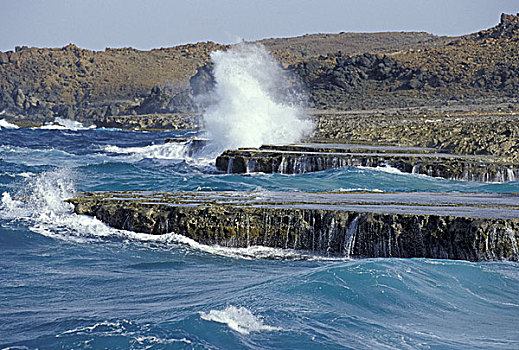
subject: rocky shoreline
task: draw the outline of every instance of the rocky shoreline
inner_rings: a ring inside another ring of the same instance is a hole
[[[271,247],[312,251],[320,254],[349,257],[397,257],[404,258],[419,257],[445,259],[460,259],[472,261],[510,260],[519,261],[519,197],[515,195],[454,194],[448,193],[296,193],[287,198],[286,193],[212,192],[100,192],[83,194],[68,201],[74,205],[76,214],[91,215],[116,228],[153,234],[180,233],[202,244],[216,244],[228,247],[246,247],[256,245]]]
[[[495,158],[480,156],[462,156],[437,152],[433,149],[337,144],[308,144],[277,146],[264,146],[257,149],[241,149],[224,151],[216,160],[216,166],[218,170],[228,173],[252,173],[256,172],[269,173],[296,174],[319,171],[349,166],[374,167],[391,167],[405,173],[420,174],[454,180],[488,182],[499,182],[514,181],[519,178],[519,165],[507,164]]]

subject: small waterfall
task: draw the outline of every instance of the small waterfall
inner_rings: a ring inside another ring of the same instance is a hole
[[[280,165],[278,169],[278,172],[282,174],[287,174],[287,159],[285,155],[282,155],[282,159]]]
[[[356,239],[358,228],[358,224],[359,216],[356,216],[351,222],[346,231],[345,237],[344,248],[344,252],[347,258],[350,258],[353,254],[354,249],[356,241]]]
[[[507,181],[516,181],[516,177],[514,171],[514,169],[512,168],[508,168],[506,169],[507,171]]]
[[[230,157],[228,162],[227,173],[230,173],[228,174],[232,173],[233,157]]]
[[[497,229],[495,224],[494,224],[491,231],[487,233],[485,241],[485,247],[487,256],[490,256],[490,259],[494,260],[496,259],[495,252],[495,246],[497,233]]]
[[[329,230],[328,228],[327,247],[326,252],[329,254],[331,250],[331,244],[332,240],[335,236],[336,232],[336,226],[335,219],[333,216],[331,219]]]
[[[512,251],[515,258],[515,259],[519,260],[519,250],[517,241],[515,236],[515,232],[513,230],[508,227],[507,226],[505,231],[510,241]]]
[[[256,159],[248,159],[246,163],[246,173],[251,173],[259,171],[256,168]]]
[[[288,247],[290,232],[291,225],[292,219],[292,215],[289,215],[288,220],[288,222],[286,234],[285,249],[289,248]]]
[[[415,174],[419,174],[420,166],[419,164],[415,164],[412,169],[412,172],[410,173]]]

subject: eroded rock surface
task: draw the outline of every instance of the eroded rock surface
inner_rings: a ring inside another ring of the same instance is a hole
[[[116,228],[154,234],[162,234],[172,232],[183,235],[204,244],[216,244],[229,247],[245,247],[253,245],[314,251],[325,254],[365,257],[416,257],[461,259],[474,261],[497,260],[519,260],[519,195],[431,193],[291,193],[288,200],[286,193],[204,192],[155,193],[151,192],[99,192],[95,193],[85,193],[68,201],[74,204],[76,213],[94,216]]]
[[[519,165],[506,163],[498,158],[478,156],[462,156],[437,152],[433,149],[427,148],[370,146],[342,144],[315,144],[309,144],[278,146],[264,146],[258,149],[242,149],[225,151],[216,159],[216,165],[219,170],[229,173],[250,173],[254,172],[296,174],[349,166],[378,167],[390,166],[406,173],[412,173],[457,180],[489,182],[497,182],[514,181],[519,178]]]

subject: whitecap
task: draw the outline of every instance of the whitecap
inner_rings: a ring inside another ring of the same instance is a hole
[[[188,150],[185,143],[172,143],[168,143],[138,147],[122,147],[111,145],[104,146],[104,151],[110,153],[125,154],[132,155],[137,160],[148,158],[163,159],[185,159]]]
[[[0,121],[0,131],[2,128],[11,129],[17,129],[20,127],[14,124],[10,123],[4,119],[3,119],[1,120]]]
[[[54,122],[50,123],[48,123],[40,127],[39,128],[39,129],[50,130],[70,130],[75,131],[82,130],[95,129],[96,127],[97,126],[93,125],[86,127],[81,123],[77,121],[66,119],[61,118],[57,117],[59,118],[55,118]]]
[[[277,331],[282,330],[281,328],[265,325],[263,321],[260,317],[254,315],[251,311],[244,307],[238,307],[231,305],[223,310],[210,310],[208,313],[204,312],[200,312],[200,317],[204,320],[216,322],[225,324],[233,330],[246,335],[252,332],[269,331]]]
[[[252,246],[240,248],[228,247],[217,245],[207,245],[199,243],[183,235],[170,233],[163,236],[162,241],[179,243],[187,246],[192,249],[207,253],[213,255],[237,259],[252,260],[324,260],[339,261],[350,260],[344,256],[330,256],[320,255],[309,251],[269,247],[263,246]],[[136,238],[141,240],[145,239],[150,240],[146,236],[154,236],[146,234],[139,234],[133,233],[131,238]],[[157,240],[157,238],[152,239]]]

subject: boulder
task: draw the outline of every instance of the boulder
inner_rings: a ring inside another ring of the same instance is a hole
[[[22,90],[20,88],[16,90],[13,95],[15,103],[15,105],[19,108],[23,109],[25,103],[26,97]]]
[[[0,52],[0,64],[5,64],[9,63],[9,59],[6,53],[2,52]]]
[[[212,73],[212,65],[206,65],[199,68],[197,72],[190,80],[190,86],[192,90],[194,96],[197,96],[207,94],[214,88],[215,82],[214,77]]]

